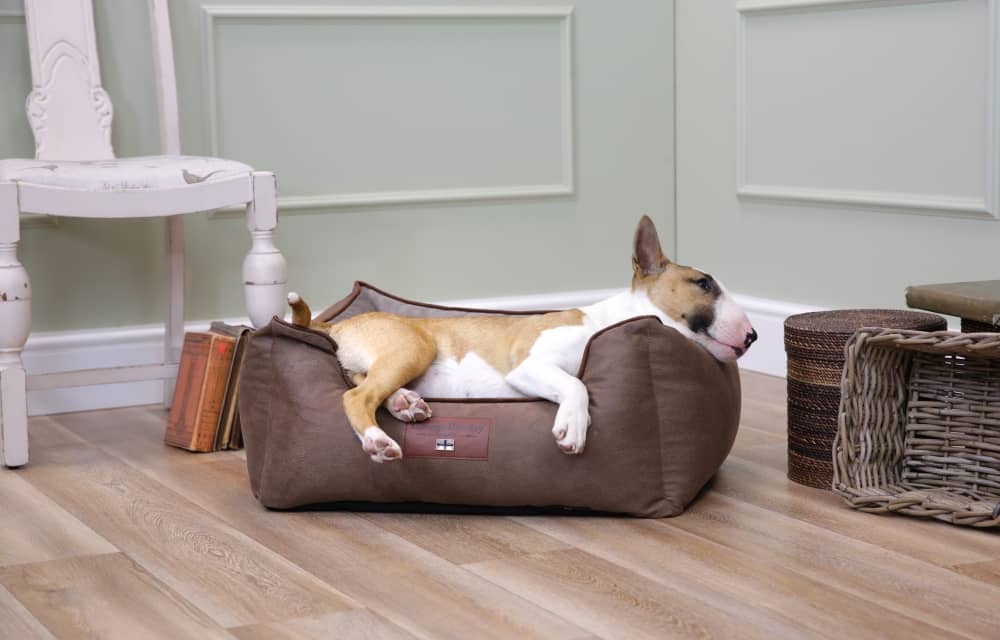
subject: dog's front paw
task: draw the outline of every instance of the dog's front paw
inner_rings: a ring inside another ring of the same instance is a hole
[[[391,438],[380,428],[375,425],[366,429],[362,437],[361,436],[363,450],[368,453],[373,461],[379,463],[398,460],[402,458],[402,451],[398,444]]]
[[[404,388],[400,388],[388,397],[385,403],[386,409],[398,420],[405,422],[421,422],[429,419],[432,415],[431,409],[418,393]]]
[[[586,406],[579,407],[562,404],[557,411],[554,425],[552,431],[558,446],[565,454],[579,454],[583,452],[586,442],[587,432],[590,421],[589,412]]]

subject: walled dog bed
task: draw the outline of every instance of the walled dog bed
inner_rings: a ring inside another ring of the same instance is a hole
[[[402,461],[375,465],[363,451],[342,409],[342,394],[351,386],[335,356],[337,345],[328,335],[274,319],[252,337],[241,376],[239,407],[252,492],[265,507],[280,509],[341,503],[412,503],[485,507],[580,509],[655,518],[680,514],[715,473],[731,449],[740,419],[740,387],[737,366],[718,362],[707,351],[649,315],[619,323],[593,335],[582,360],[580,377],[589,390],[591,421],[586,450],[580,456],[566,455],[556,447],[551,431],[557,405],[541,399],[428,398],[434,417],[426,423],[403,424],[380,408],[377,423],[404,448]],[[514,312],[450,308],[405,300],[358,282],[350,295],[316,317],[328,322],[375,310],[422,317],[473,314],[518,314]]]

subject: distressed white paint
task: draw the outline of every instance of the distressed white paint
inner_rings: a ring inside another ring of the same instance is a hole
[[[285,261],[272,241],[277,219],[274,174],[247,169],[236,176],[187,184],[188,176],[177,187],[106,190],[106,174],[93,184],[79,184],[79,172],[64,184],[32,183],[27,176],[0,183],[0,464],[19,466],[27,461],[27,406],[25,385],[38,390],[94,384],[111,384],[125,380],[161,380],[176,372],[183,321],[183,236],[179,219],[170,220],[167,226],[168,313],[163,364],[111,371],[85,370],[26,380],[20,355],[30,330],[30,290],[27,273],[16,257],[21,211],[76,217],[125,218],[188,214],[236,204],[245,205],[253,245],[244,263],[244,292],[251,321],[258,326],[283,313],[287,272]],[[110,160],[114,157],[110,143],[111,103],[100,82],[91,0],[26,0],[26,19],[34,88],[26,104],[36,143],[36,159],[52,162]],[[161,142],[165,156],[179,153],[179,144],[171,37],[165,0],[149,0],[158,82]]]
[[[149,0],[149,10],[157,84],[157,97],[161,153],[174,155],[181,153],[179,120],[173,50],[167,0]],[[182,216],[177,215],[166,218],[166,263],[168,304],[165,322],[165,338],[164,361],[168,364],[179,364],[182,349],[184,321],[184,224]],[[168,407],[172,402],[175,376],[165,379],[163,397],[164,405]]]
[[[28,442],[25,382],[25,371],[15,363],[0,362],[0,462],[9,467],[17,467],[28,463]],[[7,354],[0,354],[1,358]]]
[[[105,191],[87,191],[18,182],[19,199],[21,210],[26,211],[72,217],[99,218],[135,218],[164,216],[198,212],[238,202],[248,202],[252,197],[251,175],[189,185],[182,187],[151,190]]]
[[[1000,138],[997,134],[998,37],[998,0],[895,0],[891,2],[846,0],[756,0],[737,3],[738,193],[745,198],[992,218],[999,217],[998,202],[1000,191]]]
[[[15,185],[0,183],[0,465],[19,466],[27,463],[28,451],[25,388],[25,375],[21,357],[21,350],[28,337],[31,317],[31,289],[29,276],[17,258],[17,245],[20,238],[17,192]]]
[[[177,155],[181,154],[179,120],[172,40],[169,18],[168,0],[149,0],[149,11],[157,92],[157,100],[159,116],[160,145],[162,154]]]
[[[247,210],[247,225],[252,241],[250,250],[244,260],[242,272],[244,285],[245,306],[254,327],[264,326],[275,316],[282,317],[285,311],[288,276],[287,262],[273,242],[273,233],[277,224],[276,189],[274,173],[255,173],[252,178],[253,196]]]
[[[115,157],[111,146],[112,104],[101,83],[91,0],[30,0],[24,4],[31,57],[33,88],[26,101],[26,108],[35,139],[36,158],[47,160],[101,160]]]

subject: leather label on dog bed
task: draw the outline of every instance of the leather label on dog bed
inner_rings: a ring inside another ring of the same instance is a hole
[[[468,417],[434,417],[426,421],[418,423],[408,423],[405,428],[403,448],[405,457],[427,457],[472,460],[488,460],[490,434],[493,422],[492,418]]]

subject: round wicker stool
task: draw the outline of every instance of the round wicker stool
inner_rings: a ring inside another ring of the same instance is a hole
[[[788,413],[788,477],[794,482],[808,486],[831,489],[833,474],[832,450],[837,428],[842,370],[844,365],[844,347],[850,337],[861,327],[871,327],[933,331],[946,329],[947,323],[943,317],[930,313],[900,310],[858,309],[807,313],[790,316],[784,323],[784,338],[787,357]]]

